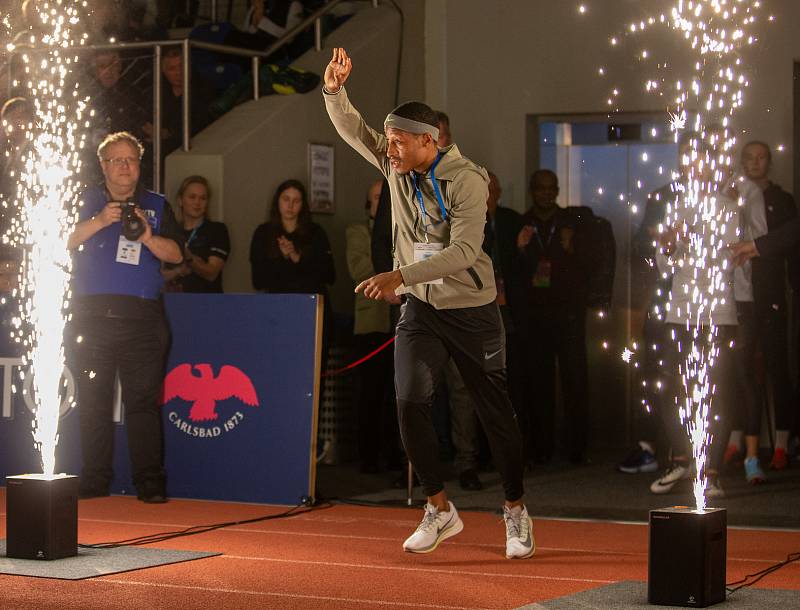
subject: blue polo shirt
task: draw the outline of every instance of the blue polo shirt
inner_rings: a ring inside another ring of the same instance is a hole
[[[75,250],[73,261],[73,294],[78,298],[96,295],[112,295],[151,300],[159,299],[163,282],[160,270],[161,262],[142,244],[138,265],[118,261],[118,253],[122,232],[122,222],[115,222],[96,233]],[[180,239],[176,237],[177,224],[169,204],[162,195],[141,189],[135,193],[134,199],[146,215],[154,235],[172,238],[180,245]],[[101,211],[110,198],[103,186],[87,188],[79,214],[79,222],[90,219]]]

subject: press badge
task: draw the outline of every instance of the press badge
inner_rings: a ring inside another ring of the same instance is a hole
[[[414,262],[420,262],[428,259],[439,252],[443,250],[443,243],[423,243],[419,242],[414,244]],[[421,284],[439,285],[443,285],[443,278],[439,278],[425,282]]]
[[[124,237],[120,235],[117,252],[116,262],[132,265],[139,265],[140,260],[142,245],[140,242],[129,241]]]
[[[532,285],[536,288],[550,288],[551,284],[551,277],[552,265],[550,260],[542,258],[539,261],[535,272],[532,279]]]

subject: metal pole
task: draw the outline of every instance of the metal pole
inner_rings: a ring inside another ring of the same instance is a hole
[[[253,98],[254,100],[258,100],[260,97],[260,57],[254,55],[252,58]]]
[[[162,50],[160,45],[156,45],[154,49],[153,88],[153,145],[153,190],[157,192],[161,191],[160,183],[161,181],[161,125],[162,121],[161,92],[161,55]]]
[[[216,0],[211,0],[211,22],[216,24],[217,20],[217,4]]]
[[[321,19],[317,18],[314,22],[314,47],[317,52],[322,51],[322,30]]]
[[[190,149],[191,120],[190,105],[190,75],[191,71],[189,38],[182,41],[183,77],[183,83],[182,104],[183,120],[182,149],[187,153]]]

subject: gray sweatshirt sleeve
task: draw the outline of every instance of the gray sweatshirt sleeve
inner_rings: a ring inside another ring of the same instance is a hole
[[[400,271],[404,281],[404,285],[409,286],[449,276],[471,267],[476,261],[481,251],[484,234],[484,227],[486,219],[488,191],[487,181],[478,171],[464,170],[457,175],[450,185],[450,240],[448,245],[440,252],[425,260],[401,267]]]
[[[349,101],[345,88],[343,86],[338,93],[332,94],[323,91],[326,109],[335,128],[344,141],[369,162],[380,170],[387,177],[390,169],[386,155],[387,145],[386,137],[368,126],[360,114]]]

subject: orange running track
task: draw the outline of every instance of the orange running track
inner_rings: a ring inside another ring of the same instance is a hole
[[[338,505],[289,518],[238,526],[170,541],[153,546],[171,549],[223,552],[222,556],[78,581],[68,581],[0,575],[0,608],[77,609],[134,608],[138,610],[200,608],[229,609],[251,608],[327,610],[406,609],[510,609],[625,580],[647,581],[647,525],[536,519],[534,525],[538,549],[534,558],[515,562],[504,559],[504,525],[498,515],[463,511],[464,531],[427,555],[404,554],[400,544],[416,525],[422,510]],[[86,543],[102,542],[179,529],[193,525],[242,520],[285,511],[280,507],[182,500],[173,500],[165,505],[146,505],[130,497],[112,497],[79,502],[79,542]],[[728,583],[785,559],[788,553],[800,550],[800,531],[728,530]],[[766,577],[756,587],[800,590],[800,566],[795,562]],[[0,521],[0,537],[5,537],[5,512]],[[5,489],[0,489],[0,506],[5,507]]]

